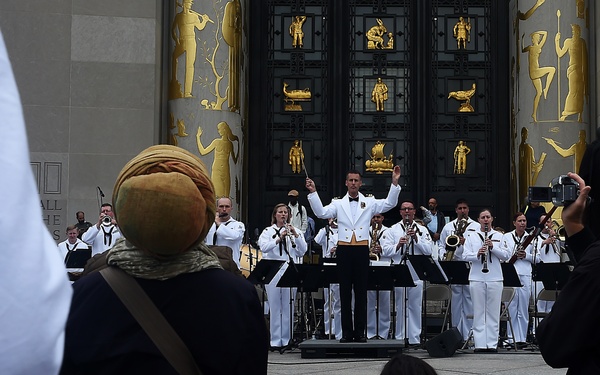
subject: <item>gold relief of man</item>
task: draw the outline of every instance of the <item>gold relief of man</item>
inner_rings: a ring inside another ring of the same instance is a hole
[[[519,153],[519,202],[522,202],[528,193],[528,187],[535,185],[538,176],[543,166],[545,160],[546,154],[542,152],[539,162],[536,161],[535,151],[531,145],[527,143],[528,133],[527,128],[523,127],[521,130],[521,142],[518,149]]]
[[[192,86],[194,75],[194,65],[196,58],[196,41],[195,30],[202,31],[208,22],[214,23],[208,16],[200,14],[192,10],[193,0],[183,0],[182,11],[176,14],[171,29],[171,36],[175,43],[174,50],[172,56],[172,67],[171,86],[177,86],[177,90],[172,87],[171,93],[171,97],[181,97],[181,91],[177,78],[178,58],[185,53],[185,72],[183,97],[192,97]]]
[[[384,102],[388,100],[388,88],[386,84],[382,80],[382,78],[378,78],[376,83],[373,88],[372,93],[371,101],[376,104],[376,111],[384,111]]]
[[[470,17],[468,21],[464,21],[464,17],[460,16],[458,22],[454,25],[453,30],[453,35],[457,40],[457,48],[460,49],[466,49],[466,43],[470,41],[470,35],[471,27]]]
[[[377,25],[372,27],[367,31],[366,35],[368,42],[367,49],[386,49],[383,36],[387,33],[387,29],[382,20],[378,18],[376,19]]]
[[[568,91],[563,110],[560,117],[560,121],[564,121],[568,115],[578,114],[578,122],[582,122],[582,117],[584,101],[585,97],[589,96],[588,77],[588,56],[586,42],[581,37],[581,31],[580,26],[576,24],[572,24],[572,37],[564,40],[562,48],[560,45],[561,33],[557,32],[555,39],[555,47],[559,60],[566,54],[569,53],[569,64],[567,69]]]
[[[240,0],[232,0],[226,4],[224,14],[222,28],[223,37],[229,48],[229,85],[227,93],[228,101],[228,106],[231,111],[237,111],[240,107],[240,71],[243,63],[241,42],[242,40],[242,14]]]
[[[564,158],[571,156],[573,156],[573,171],[577,171],[587,147],[586,140],[586,130],[579,130],[579,138],[578,142],[572,145],[566,149],[560,147],[558,142],[557,142],[552,139],[543,137],[543,139],[547,141],[548,144],[554,148],[556,152]]]
[[[197,135],[197,145],[200,155],[204,156],[214,151],[213,159],[213,163],[211,167],[211,179],[215,187],[215,194],[219,197],[226,197],[231,196],[231,180],[229,160],[230,156],[233,160],[234,164],[237,164],[240,145],[239,138],[233,134],[229,126],[226,122],[220,122],[217,126],[218,132],[221,137],[213,140],[208,147],[204,147],[201,138],[203,132],[201,127],[198,128]],[[237,142],[237,152],[234,152],[233,141]]]
[[[542,50],[547,38],[547,31],[536,31],[531,34],[531,45],[522,48],[522,53],[528,53],[529,71],[529,76],[536,91],[534,99],[532,117],[534,122],[537,122],[537,110],[542,93],[546,100],[548,91],[556,71],[555,67],[540,67],[539,60]],[[546,84],[544,88],[542,88],[542,78],[547,75]],[[521,38],[523,41],[524,35]]]
[[[472,151],[466,144],[466,142],[461,140],[458,144],[454,151],[454,174],[465,174],[467,165],[467,155]]]
[[[293,173],[301,173],[303,168],[302,167],[302,162],[304,158],[304,153],[302,147],[299,143],[299,140],[295,140],[293,145],[290,149],[289,154],[289,158],[288,162],[291,166]]]
[[[305,16],[296,16],[292,18],[292,22],[289,27],[289,33],[292,38],[292,44],[293,48],[303,48],[303,43],[304,33],[302,29],[307,17]]]

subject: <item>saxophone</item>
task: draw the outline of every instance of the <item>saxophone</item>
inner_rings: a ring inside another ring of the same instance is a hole
[[[379,255],[375,252],[375,248],[379,246],[379,234],[383,224],[374,222],[373,223],[371,227],[371,238],[369,250],[369,258],[370,260],[379,261]]]
[[[448,236],[445,241],[446,247],[445,246],[446,252],[444,256],[443,261],[449,261],[453,260],[456,249],[460,244],[460,238],[464,233],[468,225],[467,219],[463,218],[458,220],[456,230],[454,234]]]

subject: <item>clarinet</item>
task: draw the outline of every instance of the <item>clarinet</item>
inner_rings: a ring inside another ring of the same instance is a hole
[[[486,247],[486,253],[482,254],[481,257],[482,267],[482,271],[483,273],[487,273],[489,272],[488,265],[488,256],[489,248]],[[484,238],[487,239],[489,230],[487,223],[484,227]]]

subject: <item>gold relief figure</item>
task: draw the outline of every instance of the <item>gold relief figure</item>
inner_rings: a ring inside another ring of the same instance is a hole
[[[553,79],[556,69],[553,67],[539,67],[539,58],[547,38],[547,31],[536,31],[531,34],[531,45],[523,48],[522,53],[528,53],[529,65],[529,76],[536,91],[534,99],[532,117],[534,122],[537,122],[537,111],[542,92],[545,100],[546,100],[548,91]],[[542,89],[542,78],[547,75],[546,86]],[[523,41],[524,34],[521,39]]]
[[[185,53],[185,73],[183,97],[192,97],[192,86],[194,75],[194,65],[196,58],[196,44],[195,29],[202,31],[208,22],[214,23],[207,15],[203,15],[196,12],[191,9],[194,0],[183,0],[182,11],[176,14],[171,29],[171,36],[175,42],[175,46],[172,57],[171,95],[171,98],[182,97],[180,86],[177,77],[178,58]]]
[[[215,187],[215,193],[217,197],[226,197],[230,196],[230,181],[231,181],[229,160],[230,156],[233,160],[234,164],[237,164],[239,153],[239,146],[240,148],[239,138],[233,134],[229,126],[226,122],[220,122],[217,126],[218,133],[222,137],[213,140],[208,147],[204,147],[201,140],[201,136],[203,132],[201,127],[198,128],[197,135],[197,146],[200,154],[204,156],[214,151],[214,158],[211,170],[211,179]],[[233,141],[237,141],[237,153],[234,152]]]
[[[459,106],[459,112],[474,112],[474,109],[470,103],[470,98],[475,94],[476,90],[476,84],[473,82],[471,90],[462,90],[450,92],[447,99],[453,98],[460,101],[463,100],[466,101]]]
[[[577,17],[581,19],[584,19],[585,17],[585,1],[583,0],[575,0],[576,2]]]
[[[289,27],[289,33],[292,38],[292,44],[293,48],[303,48],[303,43],[304,33],[302,29],[307,17],[303,15],[301,16],[294,16],[291,23]]]
[[[543,166],[546,157],[546,153],[542,152],[539,162],[536,162],[535,152],[532,146],[527,143],[528,133],[527,128],[523,127],[521,130],[521,142],[518,149],[519,151],[519,202],[522,202],[528,193],[528,187],[535,185],[538,176]]]
[[[383,23],[382,19],[376,18],[377,25],[370,28],[366,33],[366,37],[368,41],[367,46],[368,49],[386,49],[383,36],[387,33],[387,29]]]
[[[519,44],[520,40],[518,36],[520,35],[519,28],[519,22],[529,19],[542,4],[544,4],[545,0],[537,0],[533,6],[523,14],[520,10],[517,10],[517,16],[513,22],[514,39],[516,44],[516,50],[518,51],[520,48]],[[517,75],[520,71],[520,55],[516,54],[516,67]]]
[[[461,140],[458,144],[454,151],[454,174],[465,174],[467,165],[467,155],[472,151],[466,144],[466,142]]]
[[[394,36],[392,32],[389,32],[388,35],[388,39],[387,46],[383,48],[385,49],[393,49],[394,47]]]
[[[376,111],[384,111],[384,102],[388,100],[388,88],[386,84],[382,80],[382,78],[377,78],[377,81],[373,88],[372,93],[371,101],[376,104]]]
[[[288,161],[291,166],[293,173],[301,173],[303,168],[302,167],[302,162],[304,158],[304,153],[301,145],[299,140],[295,140],[294,145],[290,148],[289,155],[289,161]]]
[[[372,149],[371,160],[365,161],[366,171],[371,172],[376,172],[377,174],[381,174],[386,171],[393,171],[393,154],[390,154],[389,158],[386,158],[383,150],[386,145],[378,140]]]
[[[240,109],[240,70],[243,62],[242,57],[242,49],[241,45],[242,35],[242,16],[240,0],[232,0],[226,4],[224,14],[222,28],[223,38],[229,47],[229,86],[227,91],[228,103],[228,107],[232,112]]]
[[[585,41],[581,37],[581,30],[579,25],[572,24],[572,37],[565,39],[561,49],[560,44],[561,33],[557,32],[555,39],[555,47],[559,60],[568,52],[570,58],[567,70],[568,87],[568,91],[563,110],[560,117],[560,121],[564,121],[567,116],[574,114],[578,114],[578,122],[582,122],[582,118],[584,98],[589,95],[588,84],[588,55]],[[561,15],[558,11],[556,15]]]
[[[453,35],[457,40],[457,48],[460,49],[466,49],[466,43],[470,41],[470,32],[472,27],[471,25],[470,18],[465,22],[464,17],[460,16],[458,22],[454,25],[453,30]]]
[[[586,130],[579,130],[579,138],[578,142],[572,145],[566,149],[560,147],[559,143],[550,138],[542,137],[550,145],[556,150],[556,152],[564,158],[571,156],[573,156],[573,171],[577,171],[580,164],[581,164],[581,160],[585,152],[587,146],[586,143]]]
[[[182,119],[178,119],[177,122],[177,128],[178,130],[176,135],[180,137],[187,137],[188,135],[185,130],[186,130],[184,120]]]

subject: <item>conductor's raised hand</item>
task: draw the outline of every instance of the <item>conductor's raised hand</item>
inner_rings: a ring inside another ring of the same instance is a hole
[[[306,185],[305,185],[307,189],[310,193],[312,193],[316,191],[316,187],[314,181],[311,179],[307,177],[306,180]]]
[[[401,175],[401,171],[399,166],[397,165],[395,165],[393,170],[392,177],[392,181],[393,185],[398,185],[399,179]]]

